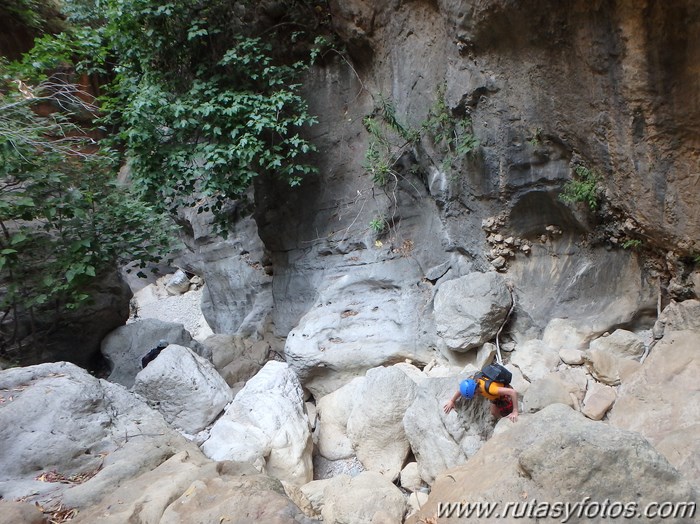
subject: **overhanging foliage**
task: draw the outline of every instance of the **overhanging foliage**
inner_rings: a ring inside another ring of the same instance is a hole
[[[137,186],[142,194],[157,205],[163,205],[172,211],[184,205],[199,206],[198,211],[212,210],[222,225],[226,220],[221,211],[225,202],[244,193],[255,177],[262,175],[278,176],[294,186],[315,169],[305,160],[314,147],[300,134],[303,128],[315,122],[299,92],[299,78],[311,59],[308,53],[305,60],[284,60],[274,51],[277,46],[291,46],[303,36],[300,32],[282,34],[274,30],[261,30],[246,22],[256,3],[215,0],[201,4],[180,0],[153,5],[147,0],[110,0],[105,34],[120,60],[113,88],[112,114],[121,129],[120,135],[131,158]],[[304,5],[292,2],[284,22],[297,26],[290,17]]]
[[[293,186],[315,170],[306,158],[314,147],[303,137],[302,128],[315,123],[298,91],[300,76],[319,51],[314,37],[325,16],[317,5],[291,1],[284,11],[267,13],[261,3],[240,1],[64,0],[62,4],[69,26],[64,33],[43,36],[20,64],[2,63],[0,94],[0,280],[6,283],[0,304],[5,308],[3,320],[49,307],[76,307],[88,298],[89,285],[97,276],[128,260],[137,260],[144,267],[167,252],[171,231],[158,212],[189,205],[213,212],[221,231],[225,232],[224,202],[243,194],[256,176],[278,176]],[[132,180],[129,188],[115,183],[117,170],[128,157]],[[83,92],[80,84],[89,81],[93,92]],[[7,347],[7,330],[3,330],[3,347]],[[97,122],[100,132],[89,128]],[[110,140],[94,141],[100,135]]]

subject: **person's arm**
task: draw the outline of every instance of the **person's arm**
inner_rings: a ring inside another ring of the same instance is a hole
[[[501,395],[506,395],[510,398],[512,402],[513,408],[512,412],[507,416],[511,421],[516,422],[518,417],[518,400],[517,393],[514,389],[506,387],[502,387],[497,391]]]
[[[461,393],[458,389],[455,394],[452,397],[444,406],[444,412],[447,414],[454,409],[456,401],[461,397]]]

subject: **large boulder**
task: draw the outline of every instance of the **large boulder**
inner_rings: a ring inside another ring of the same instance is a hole
[[[126,522],[162,523],[182,524],[197,522],[215,523],[226,522],[237,524],[250,523],[252,514],[257,522],[312,524],[285,494],[282,484],[277,480],[250,470],[241,465],[229,462],[215,463],[202,456],[183,452],[175,455],[154,469],[143,473],[132,480],[113,487],[99,504],[80,512],[74,520],[78,524],[91,524],[95,522],[106,524],[120,524]]]
[[[303,391],[297,377],[287,364],[271,360],[250,380],[229,405],[219,420],[212,426],[209,439],[204,442],[202,449],[207,456],[215,460],[231,460],[251,463],[259,470],[281,480],[300,485],[310,481],[313,475],[312,460],[312,442],[308,418],[305,412]]]
[[[318,453],[328,460],[338,460],[350,458],[355,454],[352,443],[347,434],[347,424],[355,404],[358,400],[358,392],[366,377],[357,377],[347,384],[323,397],[317,403],[317,408],[319,420],[316,434]]]
[[[609,422],[618,427],[641,433],[675,466],[690,479],[700,479],[700,392],[697,381],[700,374],[700,357],[697,343],[698,331],[673,331],[667,333],[653,349],[641,368],[620,386],[615,404],[609,414]]]
[[[161,339],[170,343],[191,348],[197,353],[205,356],[209,354],[197,341],[193,340],[189,332],[180,324],[154,319],[144,319],[121,326],[111,332],[103,339],[101,349],[110,366],[110,373],[107,379],[112,382],[118,383],[128,388],[132,388],[136,376],[141,370],[141,358],[151,349],[155,347]]]
[[[605,350],[593,349],[585,352],[584,359],[587,367],[591,374],[599,381],[612,386],[618,385],[623,381],[625,377],[635,372],[641,365],[638,361],[629,358],[616,356],[616,355]]]
[[[462,352],[475,348],[494,338],[512,304],[511,296],[503,278],[498,273],[492,272],[484,273],[474,272],[459,278],[445,282],[439,287],[434,299],[434,312],[438,335],[449,349]]]
[[[689,330],[700,331],[700,300],[693,299],[681,302],[671,301],[659,317],[655,326],[655,332],[662,334],[664,330],[671,331],[678,331]]]
[[[161,354],[137,375],[133,390],[148,400],[149,404],[162,413],[167,422],[189,434],[196,434],[210,425],[233,398],[231,389],[209,361],[202,358],[186,347],[172,344],[159,353]]]
[[[511,355],[511,363],[519,368],[523,375],[528,381],[533,382],[548,375],[552,371],[556,368],[560,361],[559,354],[544,342],[539,339],[530,340],[518,345],[516,349]]]
[[[360,383],[357,393],[359,398],[349,416],[347,426],[347,433],[358,458],[366,470],[379,472],[392,481],[397,478],[405,462],[410,450],[403,423],[404,414],[415,398],[417,386],[409,376],[397,367],[369,369],[364,380]]]
[[[502,513],[500,522],[522,522],[523,508],[528,503],[535,506],[541,501],[577,504],[595,503],[600,506],[605,501],[634,502],[640,511],[648,504],[654,502],[694,502],[698,494],[676,469],[639,434],[591,420],[561,404],[554,404],[531,416],[522,418],[507,431],[494,436],[464,465],[452,469],[439,476],[433,485],[428,502],[407,522],[414,523],[434,517],[440,504],[449,501],[474,501],[498,503],[497,511],[505,511],[504,501],[520,504],[515,515],[511,506],[509,515]]]
[[[196,522],[208,523],[225,522],[235,524],[244,524],[254,522],[262,522],[272,524],[313,524],[318,522],[307,517],[299,507],[288,496],[281,481],[266,475],[256,475],[207,477],[195,482],[165,510],[161,522],[172,524],[190,524]]]
[[[317,512],[321,514],[324,522],[332,524],[401,523],[407,508],[407,503],[401,491],[384,476],[376,472],[366,471],[354,477],[342,475],[327,480],[315,481],[311,484],[320,484],[316,490],[310,485],[304,486],[303,490],[308,493],[317,492],[316,496],[310,496],[311,502]]]
[[[202,343],[212,355],[212,361],[217,370],[230,386],[245,382],[259,371],[268,359],[271,348],[270,344],[263,340],[254,340],[238,335],[215,334],[205,339]]]
[[[639,359],[643,355],[645,348],[643,341],[635,334],[629,331],[621,329],[617,329],[612,334],[598,338],[592,341],[589,346],[589,350],[608,353],[619,358]]]
[[[453,412],[446,415],[443,411],[443,406],[458,390],[459,383],[466,375],[444,378],[428,378],[421,382],[416,392],[416,398],[404,415],[404,427],[412,450],[417,460],[420,476],[426,483],[431,484],[437,475],[449,468],[462,464],[477,452],[493,429],[492,417],[489,412],[488,402],[479,396],[470,401],[462,398]]]
[[[169,427],[161,415],[120,386],[91,376],[86,371],[71,364],[63,362],[0,371],[0,438],[4,444],[0,448],[0,496],[4,499],[26,498],[31,501],[43,502],[63,500],[68,507],[85,508],[94,504],[117,485],[156,467],[174,454],[183,451],[194,456],[202,456],[198,448]]]
[[[403,266],[393,267],[401,261],[387,265],[373,272],[359,270],[339,277],[322,291],[316,303],[302,318],[299,323],[288,335],[285,347],[285,357],[304,385],[317,398],[324,396],[358,376],[364,375],[368,369],[409,359],[424,364],[430,361],[434,354],[428,346],[424,333],[425,322],[422,317],[428,298],[419,286],[404,284],[390,276],[397,270],[403,270]]]
[[[554,373],[551,373],[533,382],[524,395],[523,400],[523,411],[527,413],[531,413],[539,411],[550,405],[559,403],[568,405],[573,407],[573,400],[571,394],[572,388],[566,384]]]

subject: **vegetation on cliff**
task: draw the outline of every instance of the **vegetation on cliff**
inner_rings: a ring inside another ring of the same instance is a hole
[[[324,23],[324,10],[298,2],[282,13],[253,2],[206,2],[134,0],[67,0],[62,3],[65,31],[41,36],[19,63],[2,60],[0,94],[0,271],[5,287],[1,303],[6,320],[48,307],[74,308],[89,298],[88,287],[95,278],[126,260],[139,260],[142,268],[166,252],[171,234],[166,217],[183,206],[195,206],[198,212],[212,211],[222,232],[226,224],[225,202],[243,194],[257,175],[279,176],[295,186],[314,169],[305,159],[314,148],[302,135],[302,128],[315,123],[298,91],[298,78],[319,51],[313,36]],[[43,15],[34,2],[16,0],[25,19],[39,24]],[[117,183],[117,172],[128,158],[129,184]],[[3,346],[18,336],[17,329],[4,332]]]

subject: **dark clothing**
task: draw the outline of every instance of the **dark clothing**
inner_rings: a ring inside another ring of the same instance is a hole
[[[504,417],[510,414],[513,410],[513,403],[511,398],[507,395],[503,395],[497,399],[491,401],[498,409],[501,416]]]
[[[143,368],[144,368],[157,357],[164,348],[162,347],[157,347],[152,349],[141,359],[142,367]]]

